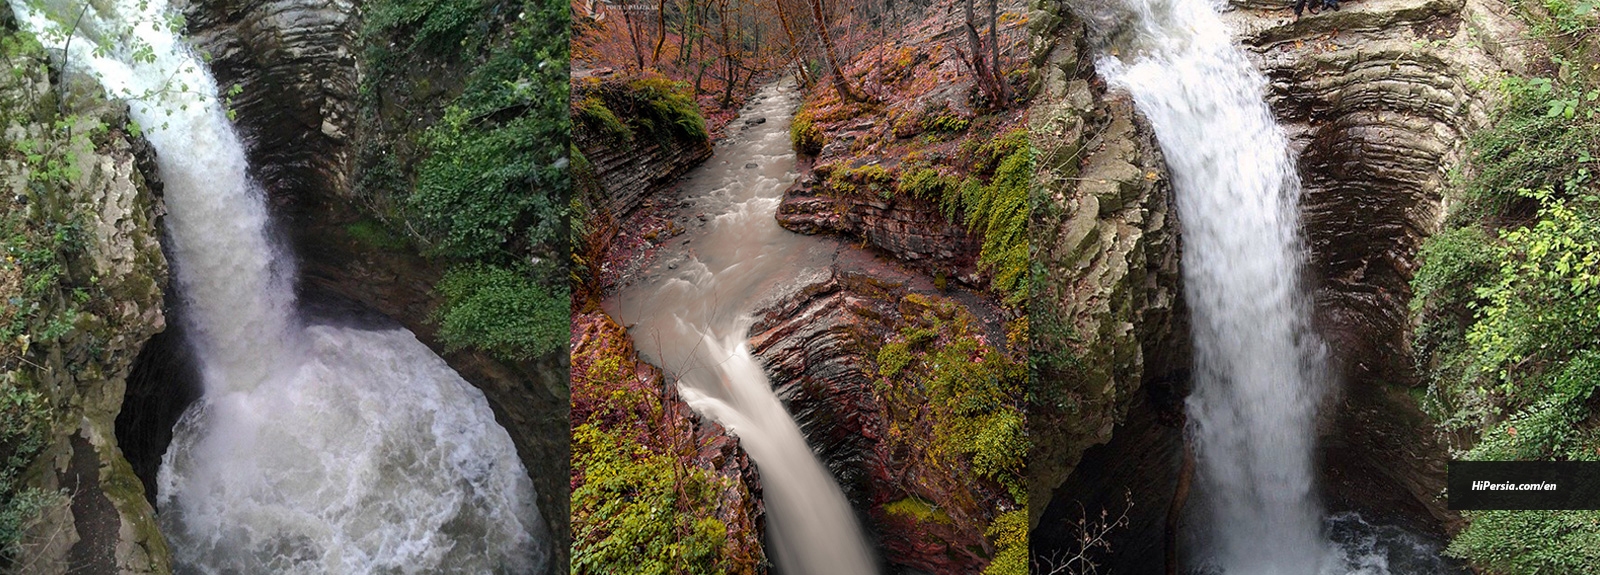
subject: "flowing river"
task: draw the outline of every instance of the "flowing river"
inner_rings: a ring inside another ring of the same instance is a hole
[[[768,516],[768,544],[782,573],[789,575],[865,575],[877,573],[872,553],[840,487],[807,444],[804,436],[777,396],[746,342],[753,320],[749,313],[761,298],[803,274],[827,270],[834,252],[833,244],[782,229],[774,219],[783,191],[795,179],[795,157],[789,138],[789,124],[800,95],[790,82],[766,87],[733,126],[743,126],[719,145],[714,157],[682,183],[691,196],[679,208],[699,214],[702,225],[668,241],[684,253],[657,263],[642,280],[626,288],[606,307],[627,326],[642,355],[678,379],[679,392],[693,409],[725,426],[737,436],[758,467]]]
[[[244,146],[230,122],[207,66],[179,36],[181,27],[164,0],[118,0],[102,3],[10,1],[19,21],[47,47],[67,51],[68,70],[94,75],[110,97],[127,101],[133,119],[156,150],[168,211],[166,237],[190,338],[199,359],[205,394],[181,417],[159,473],[158,515],[180,573],[536,573],[544,568],[548,544],[531,483],[506,431],[496,423],[487,400],[405,329],[362,330],[305,321],[295,300],[293,258],[273,242],[263,189],[250,178]]]

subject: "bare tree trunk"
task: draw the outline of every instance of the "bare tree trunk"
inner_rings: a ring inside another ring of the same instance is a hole
[[[640,31],[631,14],[632,5],[625,3],[619,6],[623,14],[624,21],[633,50],[635,58],[637,70],[644,70],[644,65],[643,54],[640,39]]]
[[[998,17],[997,0],[989,0],[989,17],[990,21],[989,38],[991,56],[992,60],[990,68],[994,77],[1002,104],[1011,98],[1010,87],[1005,78],[1000,58],[1000,51],[997,37]]]
[[[667,31],[665,16],[665,8],[666,0],[658,0],[657,12],[658,16],[658,41],[652,54],[651,62],[653,67],[658,65],[664,44]]]
[[[996,96],[994,88],[990,83],[990,78],[983,53],[982,44],[975,22],[976,18],[973,4],[975,0],[964,0],[963,5],[965,16],[965,27],[968,39],[969,49],[969,60],[974,72],[976,84],[993,100]]]
[[[794,64],[803,87],[808,88],[813,85],[813,81],[810,77],[800,43],[794,34],[786,13],[783,0],[777,0],[775,4],[781,25],[789,41],[790,55]]]
[[[824,53],[833,74],[833,83],[841,99],[847,102],[855,102],[861,100],[851,89],[837,57],[835,47],[829,31],[822,4],[822,0],[810,0],[811,8],[815,19],[819,26],[819,34],[824,47]]]

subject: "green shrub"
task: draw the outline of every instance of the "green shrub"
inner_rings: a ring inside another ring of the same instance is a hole
[[[1024,508],[1002,514],[994,520],[986,531],[987,536],[997,549],[994,559],[981,575],[1027,575],[1029,571],[1029,564],[1027,522],[1027,512]]]
[[[445,300],[432,319],[440,326],[439,337],[452,350],[470,347],[482,349],[504,359],[525,360],[557,351],[566,344],[570,329],[568,294],[564,288],[549,289],[536,282],[531,271],[524,268],[504,268],[481,264],[467,264],[451,269],[438,284],[437,289]]]
[[[17,546],[45,508],[61,503],[63,495],[25,486],[19,477],[45,445],[51,425],[49,405],[42,395],[18,385],[15,372],[0,374],[0,567],[7,566],[19,550]]]
[[[1525,196],[1537,200],[1541,206],[1536,223],[1504,232],[1494,258],[1500,263],[1499,273],[1488,284],[1478,288],[1475,295],[1483,302],[1476,315],[1476,321],[1466,332],[1466,341],[1475,351],[1475,363],[1489,378],[1497,380],[1507,394],[1518,393],[1518,374],[1538,372],[1550,363],[1568,360],[1575,351],[1600,342],[1600,216],[1600,203],[1591,198],[1576,203],[1557,199],[1549,189],[1539,192],[1524,192]]]
[[[1469,207],[1458,215],[1466,217],[1492,217],[1504,214],[1519,200],[1518,190],[1551,189],[1564,196],[1574,193],[1567,190],[1578,177],[1586,178],[1600,156],[1600,122],[1593,115],[1600,105],[1595,99],[1600,93],[1583,89],[1583,82],[1569,81],[1564,83],[1546,78],[1523,79],[1514,77],[1504,80],[1500,87],[1506,101],[1490,127],[1471,136],[1468,143],[1477,175],[1466,184]]]
[[[1600,511],[1484,511],[1463,513],[1470,523],[1456,536],[1447,549],[1447,554],[1467,559],[1487,572],[1510,575],[1536,575],[1560,573],[1589,573],[1600,562]]]
[[[365,25],[369,34],[403,34],[412,38],[411,48],[422,48],[440,54],[464,49],[473,50],[493,30],[489,25],[495,12],[510,12],[518,9],[517,3],[494,0],[384,0],[368,4]]]

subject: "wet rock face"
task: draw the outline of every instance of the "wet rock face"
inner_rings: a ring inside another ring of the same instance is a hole
[[[913,497],[927,497],[936,482],[917,476],[915,456],[889,448],[889,425],[875,390],[877,365],[873,342],[887,341],[902,315],[900,305],[907,294],[940,295],[958,302],[985,323],[991,341],[1004,341],[998,325],[999,310],[976,294],[954,291],[941,293],[929,278],[842,243],[833,267],[808,274],[758,304],[749,342],[776,392],[820,458],[839,483],[886,562],[904,571],[940,574],[975,573],[984,567],[971,550],[987,548],[982,528],[930,521],[910,522],[886,510],[887,504]],[[960,486],[961,494],[984,502],[1002,498],[999,486],[978,482]]]
[[[145,340],[166,328],[163,292],[168,280],[168,266],[160,246],[159,220],[164,211],[148,145],[127,132],[125,108],[102,100],[99,87],[89,78],[71,75],[65,88],[52,85],[43,61],[26,56],[0,64],[0,98],[26,113],[9,115],[3,141],[33,140],[71,156],[79,169],[67,176],[43,176],[14,154],[0,161],[0,208],[34,225],[67,220],[81,224],[81,243],[66,253],[60,294],[41,296],[41,307],[76,310],[71,330],[57,339],[36,341],[20,358],[4,357],[0,374],[15,386],[40,393],[49,404],[55,422],[52,435],[22,478],[28,485],[52,492],[67,491],[66,504],[49,506],[20,542],[21,572],[44,574],[75,572],[138,574],[170,573],[167,545],[155,525],[154,512],[118,444],[114,430],[130,369]],[[65,93],[82,135],[98,122],[107,132],[66,142],[48,122],[62,109],[44,96]],[[0,11],[0,34],[12,34],[9,9]],[[74,290],[90,297],[68,299]]]
[[[246,141],[256,176],[278,204],[301,205],[321,197],[334,198],[349,192],[353,149],[350,143],[358,78],[356,60],[358,23],[355,3],[347,0],[192,0],[186,10],[190,39],[213,57],[210,68],[223,92],[237,84],[242,90],[232,99],[230,108],[237,113],[235,124]]]
[[[1182,323],[1178,268],[1178,234],[1165,167],[1152,134],[1125,95],[1107,93],[1093,70],[1084,24],[1066,11],[1039,22],[1056,26],[1043,34],[1052,42],[1037,49],[1041,86],[1030,112],[1030,131],[1041,155],[1030,240],[1046,280],[1031,296],[1034,363],[1043,366],[1034,382],[1036,398],[1027,421],[1034,444],[1029,465],[1030,527],[1047,530],[1062,526],[1078,517],[1044,517],[1052,498],[1073,498],[1059,490],[1088,448],[1110,441],[1115,427],[1135,403],[1150,401],[1146,381],[1164,380],[1187,365],[1188,334]],[[1171,389],[1165,387],[1166,396],[1182,396]]]
[[[1407,304],[1419,246],[1441,224],[1450,170],[1462,164],[1462,142],[1471,131],[1487,122],[1486,105],[1493,93],[1472,87],[1500,70],[1519,65],[1499,45],[1515,28],[1497,1],[1488,0],[1369,0],[1344,3],[1343,9],[1293,21],[1282,7],[1236,10],[1226,17],[1271,84],[1268,100],[1298,148],[1303,186],[1303,228],[1311,250],[1310,270],[1315,283],[1319,328],[1344,363],[1348,380],[1416,384],[1407,320]]]

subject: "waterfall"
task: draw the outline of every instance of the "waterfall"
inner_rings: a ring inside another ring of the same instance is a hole
[[[1321,508],[1314,489],[1314,418],[1325,389],[1325,347],[1309,328],[1309,302],[1299,279],[1306,253],[1298,233],[1299,180],[1285,135],[1264,100],[1266,81],[1239,50],[1208,0],[1124,0],[1123,55],[1102,57],[1099,70],[1110,85],[1127,90],[1154,129],[1170,169],[1183,235],[1182,273],[1186,301],[1191,314],[1195,360],[1193,391],[1187,402],[1206,523],[1198,529],[1209,534],[1201,560],[1228,575],[1314,574],[1329,566],[1331,548],[1321,532]]]
[[[104,2],[10,0],[19,22],[49,48],[64,52],[69,70],[93,75],[109,96],[128,102],[131,116],[155,149],[169,214],[165,219],[179,294],[204,381],[204,395],[181,417],[159,474],[159,519],[181,573],[425,573],[447,568],[476,573],[530,573],[544,564],[543,523],[534,504],[533,488],[506,431],[497,425],[486,399],[406,330],[371,331],[304,321],[295,306],[293,261],[273,244],[263,190],[249,177],[247,157],[205,64],[179,37],[181,22],[164,0],[115,0]]]
[[[672,241],[695,251],[660,263],[653,277],[625,289],[609,307],[630,328],[641,354],[679,379],[679,391],[693,410],[718,422],[739,438],[759,469],[768,517],[768,541],[782,573],[793,575],[875,575],[875,562],[843,491],[806,443],[803,433],[780,401],[745,340],[753,321],[749,314],[758,299],[794,283],[799,274],[827,269],[834,251],[824,241],[783,230],[773,219],[784,189],[794,180],[794,155],[787,130],[797,102],[794,88],[787,83],[768,87],[755,97],[745,117],[766,117],[766,123],[750,124],[720,145],[715,157],[692,175],[683,188],[698,194],[683,203],[684,209],[711,214],[704,226]]]

